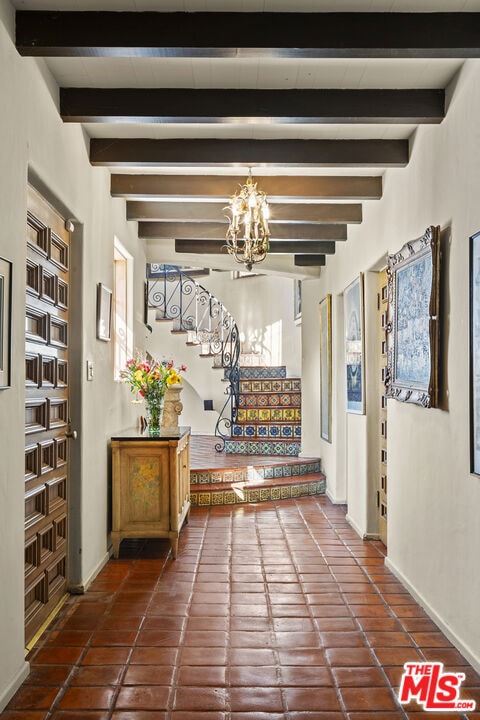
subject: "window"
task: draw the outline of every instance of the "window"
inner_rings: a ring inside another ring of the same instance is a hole
[[[116,380],[120,380],[120,371],[124,368],[127,361],[132,356],[132,333],[133,307],[132,296],[133,258],[115,237],[114,250],[114,286],[113,309],[113,332],[115,356],[114,363],[114,376]]]

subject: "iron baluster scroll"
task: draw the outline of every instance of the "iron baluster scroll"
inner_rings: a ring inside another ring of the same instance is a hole
[[[215,427],[215,435],[220,439],[215,447],[218,452],[223,451],[226,439],[230,439],[232,426],[237,420],[239,401],[239,369],[240,341],[238,327],[232,315],[212,293],[202,286],[190,275],[177,266],[151,263],[147,265],[146,309],[144,317],[148,318],[148,309],[155,309],[155,321],[173,321],[172,332],[185,333],[187,345],[199,346],[201,356],[213,358],[213,366],[224,370],[224,378],[227,382],[225,392],[226,398]]]

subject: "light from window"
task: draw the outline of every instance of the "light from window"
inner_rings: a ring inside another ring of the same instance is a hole
[[[127,361],[132,356],[132,318],[133,312],[132,303],[131,278],[133,267],[133,259],[115,238],[114,253],[114,282],[113,305],[114,314],[113,321],[115,358],[114,375],[116,380],[120,380],[120,371],[124,368]]]

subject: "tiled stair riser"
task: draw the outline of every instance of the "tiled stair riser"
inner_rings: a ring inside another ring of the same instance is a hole
[[[295,498],[303,496],[325,494],[325,489],[326,481],[324,476],[320,476],[318,480],[312,482],[298,483],[261,488],[243,488],[223,490],[191,492],[190,498],[192,506],[206,506],[240,504],[264,502]]]
[[[276,379],[281,379],[286,378],[286,366],[252,366],[250,367],[240,367],[240,380]]]
[[[250,441],[246,440],[225,440],[225,453],[232,453],[249,455],[275,455],[298,456],[301,450],[301,446],[300,442],[292,442],[286,441],[282,442],[268,441],[258,441],[254,440]]]
[[[301,424],[278,424],[234,425],[232,428],[232,439],[238,438],[255,439],[253,438],[278,439],[301,438]]]
[[[296,477],[300,477],[321,472],[321,463],[319,459],[311,462],[284,463],[280,465],[242,468],[214,469],[196,470],[190,472],[190,481],[191,485],[202,484],[208,484],[240,482],[244,482],[265,479],[275,479]]]
[[[301,388],[301,381],[298,377],[293,379],[284,379],[244,380],[240,380],[240,393],[277,393],[300,392]]]
[[[301,410],[298,408],[254,408],[242,409],[238,409],[237,418],[238,423],[251,422],[300,422],[301,418]]]
[[[239,399],[239,408],[272,408],[291,407],[300,408],[301,404],[301,392],[289,393],[260,393],[240,394]]]

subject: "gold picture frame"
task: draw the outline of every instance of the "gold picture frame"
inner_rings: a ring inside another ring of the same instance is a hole
[[[332,297],[329,293],[319,304],[320,338],[320,425],[321,437],[328,442],[332,442]]]

